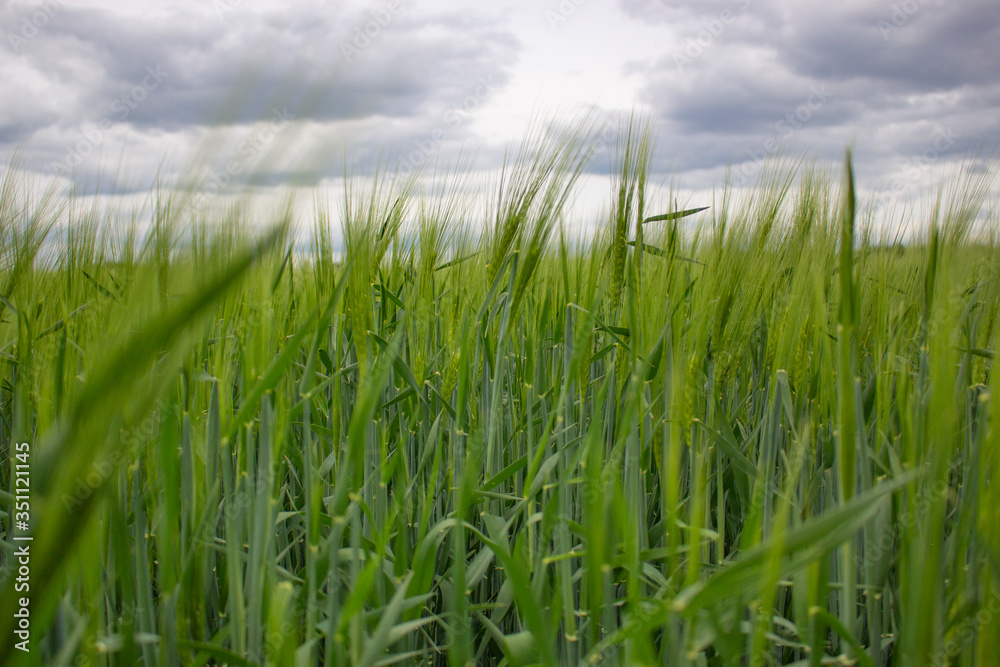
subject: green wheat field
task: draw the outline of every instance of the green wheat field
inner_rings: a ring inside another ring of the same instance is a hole
[[[613,187],[606,213],[594,212],[596,236],[569,235],[563,217],[595,149],[584,131],[538,131],[509,152],[502,174],[470,203],[466,173],[439,171],[429,192],[409,175],[382,167],[374,177],[349,178],[339,205],[303,222],[285,208],[268,218],[248,204],[192,215],[190,191],[155,190],[148,211],[98,212],[64,195],[37,195],[9,169],[0,195],[0,664],[52,665],[986,665],[1000,662],[1000,376],[993,371],[1000,337],[1000,227],[989,195],[992,176],[968,169],[928,213],[899,209],[906,243],[879,228],[856,187],[849,152],[840,171],[769,164],[748,196],[729,188],[684,210],[651,204],[652,133],[636,122],[625,126],[611,155]],[[30,544],[29,592],[18,588],[19,549]],[[30,470],[30,509],[20,521],[19,470]],[[30,641],[21,645],[20,598],[30,596]],[[308,244],[293,241],[294,226],[310,228]]]

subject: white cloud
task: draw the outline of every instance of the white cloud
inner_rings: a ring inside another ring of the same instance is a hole
[[[923,173],[934,173],[982,142],[992,148],[1000,137],[1000,88],[994,69],[1000,58],[1000,16],[991,0],[864,0],[815,4],[755,0],[621,0],[616,4],[587,0],[501,1],[474,7],[460,0],[382,0],[329,3],[234,0],[127,3],[50,1],[46,3],[8,2],[0,11],[6,37],[0,71],[0,158],[20,147],[29,167],[51,175],[51,165],[88,143],[95,145],[80,159],[79,176],[90,178],[124,160],[134,187],[143,188],[158,174],[187,173],[194,156],[215,169],[229,160],[258,120],[287,105],[296,117],[288,131],[254,158],[263,183],[314,183],[340,173],[346,153],[349,166],[372,164],[382,150],[428,168],[440,153],[449,159],[478,149],[480,169],[499,165],[504,145],[519,138],[532,117],[570,118],[593,105],[610,113],[640,108],[658,119],[659,138],[656,166],[679,173],[690,187],[705,190],[719,185],[727,164],[751,163],[779,143],[794,155],[811,149],[821,160],[838,161],[846,144],[856,142],[859,173],[871,182],[895,182],[942,132],[958,135]],[[143,86],[149,67],[169,73],[156,87]],[[599,187],[588,177],[581,201],[594,201]]]

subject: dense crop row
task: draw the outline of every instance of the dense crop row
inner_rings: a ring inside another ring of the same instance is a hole
[[[241,209],[184,225],[186,196],[162,196],[146,234],[137,220],[101,220],[51,200],[31,200],[9,176],[0,195],[0,473],[9,492],[15,441],[32,443],[32,654],[14,650],[13,495],[0,490],[3,582],[0,592],[0,661],[4,664],[464,664],[827,664],[843,655],[862,664],[989,664],[1000,636],[1000,411],[992,365],[1000,333],[1000,261],[995,230],[973,230],[988,190],[978,176],[930,219],[909,221],[919,232],[907,247],[877,244],[856,204],[849,164],[841,186],[816,171],[769,171],[752,198],[739,204],[726,194],[706,213],[651,211],[647,195],[651,137],[631,124],[618,149],[607,231],[586,242],[569,242],[559,217],[590,153],[580,135],[538,134],[513,156],[488,198],[487,234],[471,235],[454,179],[428,195],[404,178],[355,179],[344,197],[343,252],[336,254],[327,216],[318,216],[307,256],[292,251],[288,218],[257,238]],[[58,253],[41,262],[45,240],[58,237]]]

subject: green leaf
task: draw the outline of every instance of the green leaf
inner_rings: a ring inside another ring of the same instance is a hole
[[[735,596],[751,596],[765,578],[765,570],[775,548],[780,549],[782,573],[786,575],[824,556],[857,533],[873,517],[890,494],[915,478],[914,473],[882,483],[865,493],[786,533],[776,544],[770,541],[759,545],[742,555],[733,563],[724,567],[707,581],[700,581],[684,589],[672,600],[671,609],[691,615],[696,609],[711,608],[723,600]]]
[[[672,220],[690,216],[708,209],[709,207],[709,206],[679,211],[648,217],[643,220],[643,224],[660,221]]]

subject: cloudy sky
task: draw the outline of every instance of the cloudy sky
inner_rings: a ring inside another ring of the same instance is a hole
[[[722,186],[728,166],[733,177],[752,182],[766,156],[781,145],[787,154],[834,165],[849,143],[855,146],[858,173],[865,188],[904,199],[932,185],[978,151],[995,152],[1000,138],[1000,13],[995,0],[844,0],[838,3],[764,0],[495,0],[486,4],[448,0],[389,0],[328,2],[237,0],[0,2],[0,159],[5,166],[17,150],[25,169],[64,183],[114,181],[116,193],[146,192],[153,181],[207,173],[212,189],[232,188],[254,173],[262,188],[330,186],[348,169],[360,169],[378,158],[430,169],[437,160],[475,154],[477,168],[487,172],[501,163],[504,147],[521,138],[532,119],[573,119],[589,108],[599,120],[637,110],[654,119],[657,130],[656,172],[697,196]],[[581,189],[595,201],[606,193],[607,156],[598,155]]]

